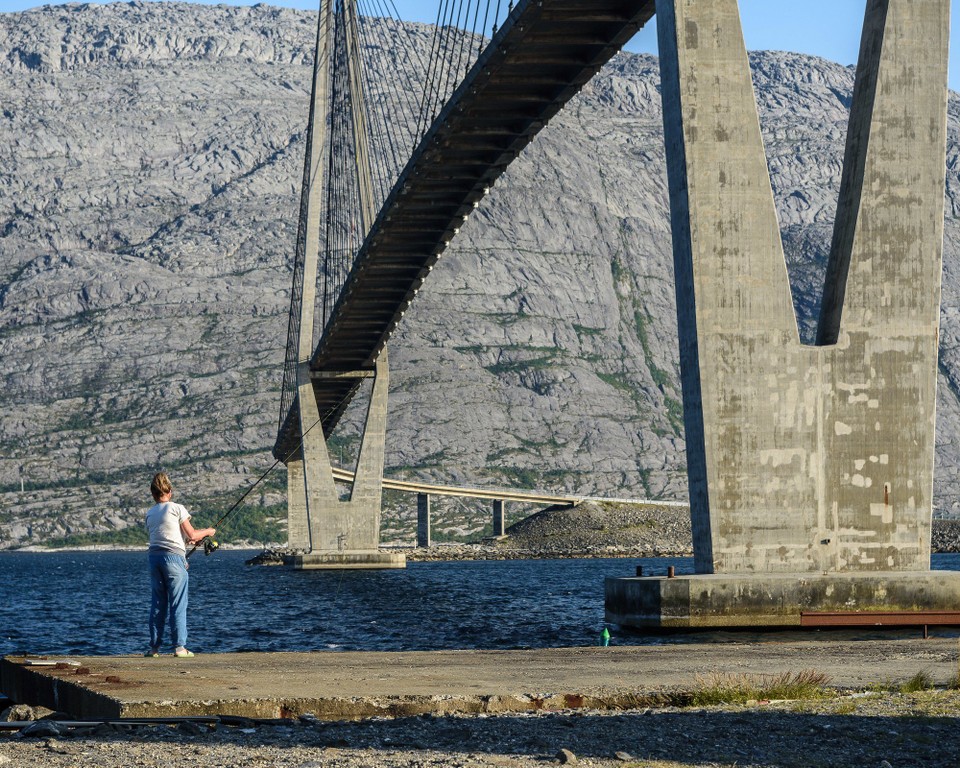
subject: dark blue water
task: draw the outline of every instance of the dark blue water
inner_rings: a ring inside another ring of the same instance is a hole
[[[646,573],[659,574],[672,564],[678,574],[692,573],[692,558],[582,559],[409,563],[406,569],[375,571],[294,571],[283,568],[244,566],[251,552],[221,551],[209,557],[191,557],[189,648],[198,652],[344,650],[427,650],[468,648],[495,649],[595,645],[603,625],[603,577],[633,575],[638,564]],[[147,618],[150,590],[144,552],[0,553],[0,656],[15,652],[91,655],[139,653],[147,647]],[[960,555],[934,555],[934,569],[960,570]],[[644,637],[615,636],[618,643],[645,643]]]

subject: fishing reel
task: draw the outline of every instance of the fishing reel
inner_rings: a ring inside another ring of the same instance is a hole
[[[208,556],[217,550],[220,546],[218,542],[210,537],[205,537],[202,543],[204,555]]]

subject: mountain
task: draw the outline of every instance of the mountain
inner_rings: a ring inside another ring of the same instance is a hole
[[[105,540],[137,540],[151,475],[161,467],[172,474],[178,495],[203,521],[227,507],[269,467],[277,423],[316,15],[288,9],[132,2],[128,4],[58,6],[0,15],[0,373],[4,395],[0,419],[0,548],[44,543],[98,531]],[[391,383],[387,471],[393,477],[622,497],[687,498],[658,63],[650,56],[619,54],[544,130],[497,183],[429,277],[390,345]],[[763,51],[752,55],[756,91],[802,334],[811,340],[834,213],[854,70],[805,55]],[[935,500],[940,515],[960,515],[960,380],[958,104],[951,100]],[[224,530],[226,538],[281,538],[285,475],[274,471]],[[490,523],[487,509],[451,500],[436,500],[434,533],[441,537],[461,537]],[[384,540],[412,541],[416,499],[391,493],[384,516]],[[334,456],[352,457],[362,403],[355,404],[331,444]],[[418,24],[411,33],[427,41],[431,30]]]

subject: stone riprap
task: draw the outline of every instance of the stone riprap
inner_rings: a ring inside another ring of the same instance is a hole
[[[584,502],[574,507],[556,507],[542,510],[509,527],[502,538],[485,538],[463,543],[445,542],[426,547],[399,546],[387,549],[404,553],[409,561],[485,560],[578,557],[660,557],[693,555],[689,509],[592,502]],[[960,520],[934,520],[932,528],[932,551],[936,553],[960,553]],[[284,548],[270,548],[252,558],[250,564],[279,565],[294,552]]]
[[[227,506],[269,466],[276,425],[316,15],[295,10],[136,2],[56,6],[0,16],[0,189],[0,374],[5,396],[0,418],[0,548],[36,544],[64,535],[139,525],[150,476],[160,466],[173,473],[183,501],[202,515],[207,501]],[[684,500],[687,496],[658,67],[653,56],[618,55],[542,133],[499,181],[432,273],[392,342],[386,469],[389,475],[443,482]],[[803,338],[811,339],[834,212],[854,72],[848,67],[787,52],[750,56],[772,180]],[[958,274],[958,114],[953,107],[948,122],[948,175],[934,504],[942,513],[960,513],[960,400],[960,278]],[[469,536],[490,523],[489,506],[436,501],[432,508],[434,536]],[[416,498],[390,494],[383,520],[384,539],[414,541]],[[279,472],[245,502],[283,517],[286,481]],[[350,412],[330,451],[351,459],[363,405]],[[429,45],[430,29],[417,26],[412,31]]]

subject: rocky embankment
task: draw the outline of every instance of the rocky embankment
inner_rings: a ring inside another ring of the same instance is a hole
[[[692,538],[689,514],[687,508],[586,501],[573,507],[550,507],[520,521],[508,528],[504,537],[465,544],[441,544],[425,549],[417,549],[406,556],[411,560],[489,559],[557,558],[566,557],[622,557],[688,555],[692,553]]]
[[[960,552],[960,520],[934,520],[932,530],[932,544],[931,548],[933,552],[948,553],[955,553]]]
[[[519,521],[507,529],[505,536],[466,543],[439,543],[427,548],[403,549],[409,561],[489,560],[583,557],[655,557],[692,555],[692,533],[688,508],[587,501],[572,507],[550,507]],[[932,551],[941,553],[960,552],[960,520],[933,520]],[[270,550],[251,560],[251,564],[281,564],[287,552]]]

